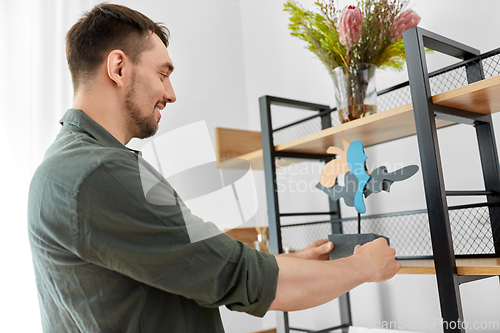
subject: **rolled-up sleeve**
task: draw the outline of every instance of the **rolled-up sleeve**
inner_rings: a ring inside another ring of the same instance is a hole
[[[137,165],[132,160],[104,162],[85,178],[79,189],[77,203],[77,226],[73,243],[68,245],[84,260],[120,273],[150,286],[191,299],[205,307],[217,307],[225,304],[231,310],[242,311],[257,316],[264,316],[275,297],[278,274],[278,266],[273,255],[257,251],[223,233],[195,242],[190,241],[186,223],[210,230],[217,227],[211,223],[203,221],[192,214],[185,205],[174,198],[174,190],[164,181],[148,190],[155,191],[155,197],[162,199],[156,204],[147,199]]]

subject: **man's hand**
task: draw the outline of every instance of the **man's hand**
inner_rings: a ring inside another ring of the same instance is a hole
[[[296,252],[287,254],[284,255],[297,258],[313,260],[329,260],[329,253],[333,248],[333,243],[328,241],[328,239],[319,239],[309,245],[305,248]]]
[[[333,244],[325,239],[314,242],[303,250],[291,254],[275,256],[279,267],[278,285],[275,299],[271,305],[270,310],[292,311],[305,309],[323,304],[336,298],[355,287],[365,282],[378,282],[386,280],[394,276],[401,266],[395,259],[395,250],[389,247],[384,237],[356,247],[353,255],[348,257],[330,261],[318,260],[328,258],[328,254],[333,248]]]
[[[388,246],[387,241],[383,238],[379,238],[363,245],[357,245],[354,250],[353,256],[357,256],[363,258],[366,262],[368,268],[371,268],[371,276],[368,281],[371,282],[381,282],[390,279],[398,272],[402,265],[396,261],[395,258],[396,251],[392,248]]]

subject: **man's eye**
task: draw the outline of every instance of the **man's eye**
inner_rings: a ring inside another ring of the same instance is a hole
[[[162,79],[163,80],[169,77],[167,76],[169,75],[163,74],[165,73],[160,73],[160,75]]]

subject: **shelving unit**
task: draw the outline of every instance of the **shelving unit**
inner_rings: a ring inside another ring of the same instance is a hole
[[[483,278],[489,270],[482,266],[473,266],[476,277],[461,278],[458,274],[458,263],[456,262],[446,196],[451,194],[446,192],[445,188],[435,121],[437,117],[475,126],[485,188],[482,193],[487,198],[495,254],[500,256],[500,168],[490,109],[497,106],[498,100],[493,94],[487,94],[481,98],[475,98],[466,91],[457,97],[457,101],[446,106],[434,104],[431,98],[431,90],[425,55],[425,47],[459,58],[463,59],[468,82],[471,86],[485,78],[482,61],[476,61],[479,51],[420,28],[414,28],[403,32],[408,69],[417,135],[420,154],[433,251],[433,256],[443,321],[458,323],[464,321],[459,288],[459,284]],[[444,326],[445,332],[466,332],[457,324],[454,328],[448,327]],[[471,193],[460,193],[466,196]]]
[[[401,228],[392,235],[388,235],[399,253],[404,253],[403,258],[398,258],[403,266],[399,274],[436,274],[443,322],[463,321],[459,284],[500,274],[500,173],[491,115],[500,111],[500,49],[481,55],[477,50],[417,27],[404,32],[404,37],[409,76],[409,82],[379,93],[389,95],[401,89],[411,88],[411,103],[392,106],[389,110],[339,126],[332,127],[331,113],[335,111],[327,106],[268,96],[260,97],[261,121],[260,147],[258,132],[231,132],[225,129],[217,129],[219,165],[224,168],[234,166],[234,162],[222,158],[237,158],[249,161],[254,169],[264,169],[265,173],[269,222],[269,233],[272,253],[282,253],[282,238],[307,229],[317,229],[324,237],[329,233],[354,233],[352,219],[341,219],[338,203],[329,201],[330,211],[293,214],[280,212],[276,179],[276,168],[305,160],[329,161],[333,156],[324,154],[329,146],[342,146],[341,139],[345,138],[350,141],[361,140],[366,147],[413,135],[417,135],[428,210],[367,216],[362,219],[370,226],[370,221],[383,221],[372,225],[388,224],[392,228]],[[445,191],[436,129],[457,123],[473,125],[476,129],[485,187],[483,191]],[[323,130],[278,144],[274,144],[274,135],[287,127],[299,126],[301,121],[276,129],[272,127],[271,108],[274,104],[314,111],[315,115],[304,119],[304,123],[316,117]],[[460,63],[430,74],[426,70],[425,47],[462,59]],[[463,72],[466,81],[462,86],[431,95],[431,81],[458,71]],[[484,204],[466,205],[459,207],[448,207],[446,197],[452,195],[484,195],[488,201]],[[460,228],[465,225],[469,228],[480,228],[480,224],[487,227],[480,231],[487,241],[475,250],[459,242],[468,237],[468,228],[460,235]],[[348,294],[340,299],[342,325],[320,331],[325,332],[341,329],[346,332],[348,326],[352,324]],[[281,218],[292,215],[326,215],[327,221],[281,225]],[[417,227],[425,246],[400,250],[406,240],[404,233],[408,227]],[[278,332],[301,332],[306,330],[291,329],[285,312],[282,320],[278,320]],[[485,67],[483,62],[492,58],[499,65],[491,77],[485,79]],[[234,135],[243,137],[239,152],[227,148],[226,144]],[[454,329],[444,327],[445,332],[465,332],[458,327]],[[452,241],[453,230],[454,234],[455,247]]]

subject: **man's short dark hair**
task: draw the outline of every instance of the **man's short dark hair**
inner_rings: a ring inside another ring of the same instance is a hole
[[[158,36],[166,47],[168,46],[169,32],[167,28],[160,24],[153,21],[141,13],[124,6],[112,4],[101,3],[85,14],[68,32],[66,36],[66,54],[75,92],[82,83],[88,81],[110,51],[118,49],[123,51],[134,63],[138,62],[143,51],[154,46],[148,38],[152,31]]]

